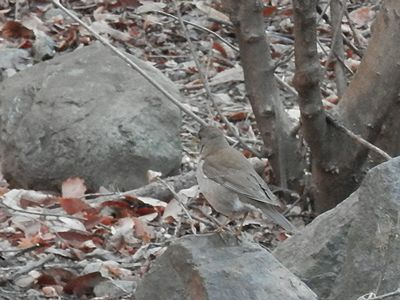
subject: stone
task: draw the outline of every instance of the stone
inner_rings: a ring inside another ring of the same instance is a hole
[[[104,298],[111,297],[111,299],[115,299],[119,297],[121,297],[126,294],[133,293],[133,292],[135,288],[135,283],[134,281],[122,280],[104,280],[95,286],[93,292],[96,297],[99,297]]]
[[[337,300],[348,299],[356,299],[371,292],[381,295],[396,290],[400,279],[400,226],[399,222],[400,210],[400,156],[377,166],[368,172],[358,190],[335,208],[319,216],[299,234],[282,243],[273,251],[278,260],[301,279],[316,292],[321,299]]]
[[[59,188],[61,182],[67,178],[76,176],[84,178],[90,190],[97,190],[99,186],[112,187],[116,189],[125,190],[139,187],[147,183],[146,173],[149,169],[160,171],[165,175],[173,174],[180,167],[181,159],[180,127],[181,123],[181,112],[144,78],[109,50],[100,44],[95,44],[38,64],[0,83],[0,153],[3,174],[12,185],[25,188],[52,190]],[[147,72],[168,91],[179,99],[179,93],[172,83],[160,72],[145,62],[131,56],[134,62]]]
[[[315,294],[303,283],[278,262],[268,251],[254,243],[238,241],[236,237],[226,234],[208,234],[195,236],[186,236],[174,242],[156,261],[153,266],[138,285],[135,296],[137,300],[151,299],[156,300],[185,300],[189,299],[198,300],[206,299],[221,300],[243,299],[250,300],[274,300],[278,299],[293,300],[310,300],[317,299]]]

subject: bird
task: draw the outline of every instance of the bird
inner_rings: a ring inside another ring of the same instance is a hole
[[[279,212],[280,202],[276,196],[271,191],[266,183],[257,173],[250,162],[246,159],[242,153],[230,146],[222,131],[215,127],[211,126],[203,126],[200,130],[198,134],[200,141],[200,158],[197,169],[196,175],[200,191],[209,203],[217,212],[226,216],[231,220],[238,218],[243,217],[240,230],[247,215],[253,211],[260,211],[286,230],[293,233],[298,231],[296,227]]]

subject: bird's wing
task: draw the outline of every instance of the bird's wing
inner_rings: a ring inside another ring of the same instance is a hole
[[[276,196],[272,193],[267,185],[261,177],[256,172],[249,162],[243,157],[241,153],[237,152],[241,156],[235,156],[236,159],[228,160],[221,159],[221,156],[212,156],[208,157],[203,166],[203,171],[206,177],[213,180],[218,183],[242,196],[244,196],[254,200],[274,205],[279,206],[279,202]],[[246,160],[246,164],[250,164],[248,168],[243,169],[243,163],[239,164],[233,163],[241,159]],[[233,156],[231,152],[229,156]]]

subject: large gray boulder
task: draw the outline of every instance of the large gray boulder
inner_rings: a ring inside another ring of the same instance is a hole
[[[234,237],[230,235],[207,234],[196,236],[186,236],[171,244],[163,255],[157,259],[154,265],[139,284],[136,292],[135,299],[140,300],[150,299],[155,300],[231,300],[235,299],[246,300],[275,300],[279,299],[292,300],[317,300],[316,295],[303,283],[278,262],[270,253],[256,244],[248,242],[240,242]]]
[[[370,170],[358,190],[335,208],[319,216],[299,234],[282,243],[275,249],[274,254],[282,264],[298,276],[316,292],[321,299],[339,300],[348,299],[354,299],[371,292],[382,294],[394,291],[399,287],[400,277],[400,175],[400,156],[382,164]]]
[[[2,170],[6,178],[20,187],[39,189],[54,189],[65,179],[72,176],[78,176],[85,179],[90,188],[97,189],[100,185],[111,186],[122,190],[138,187],[146,183],[146,173],[147,169],[158,170],[167,175],[177,170],[181,161],[181,147],[179,135],[181,122],[180,111],[140,75],[109,50],[97,43],[58,57],[52,60],[38,64],[0,83],[0,152],[2,163]],[[180,98],[173,84],[157,70],[143,61],[130,57],[171,93]]]

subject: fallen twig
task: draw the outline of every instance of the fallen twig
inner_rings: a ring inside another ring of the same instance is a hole
[[[47,217],[67,218],[74,219],[82,221],[86,221],[86,219],[81,217],[67,215],[57,214],[46,212],[37,212],[25,210],[14,208],[10,206],[3,202],[1,202],[0,205],[0,207],[2,207],[6,209],[11,210],[15,212],[23,214],[36,215]],[[3,197],[0,197],[0,199],[3,199]]]
[[[370,293],[362,296],[357,299],[358,300],[380,300],[385,299],[396,296],[400,295],[400,288],[396,290],[392,292],[391,292],[378,296],[377,297],[374,293]]]

